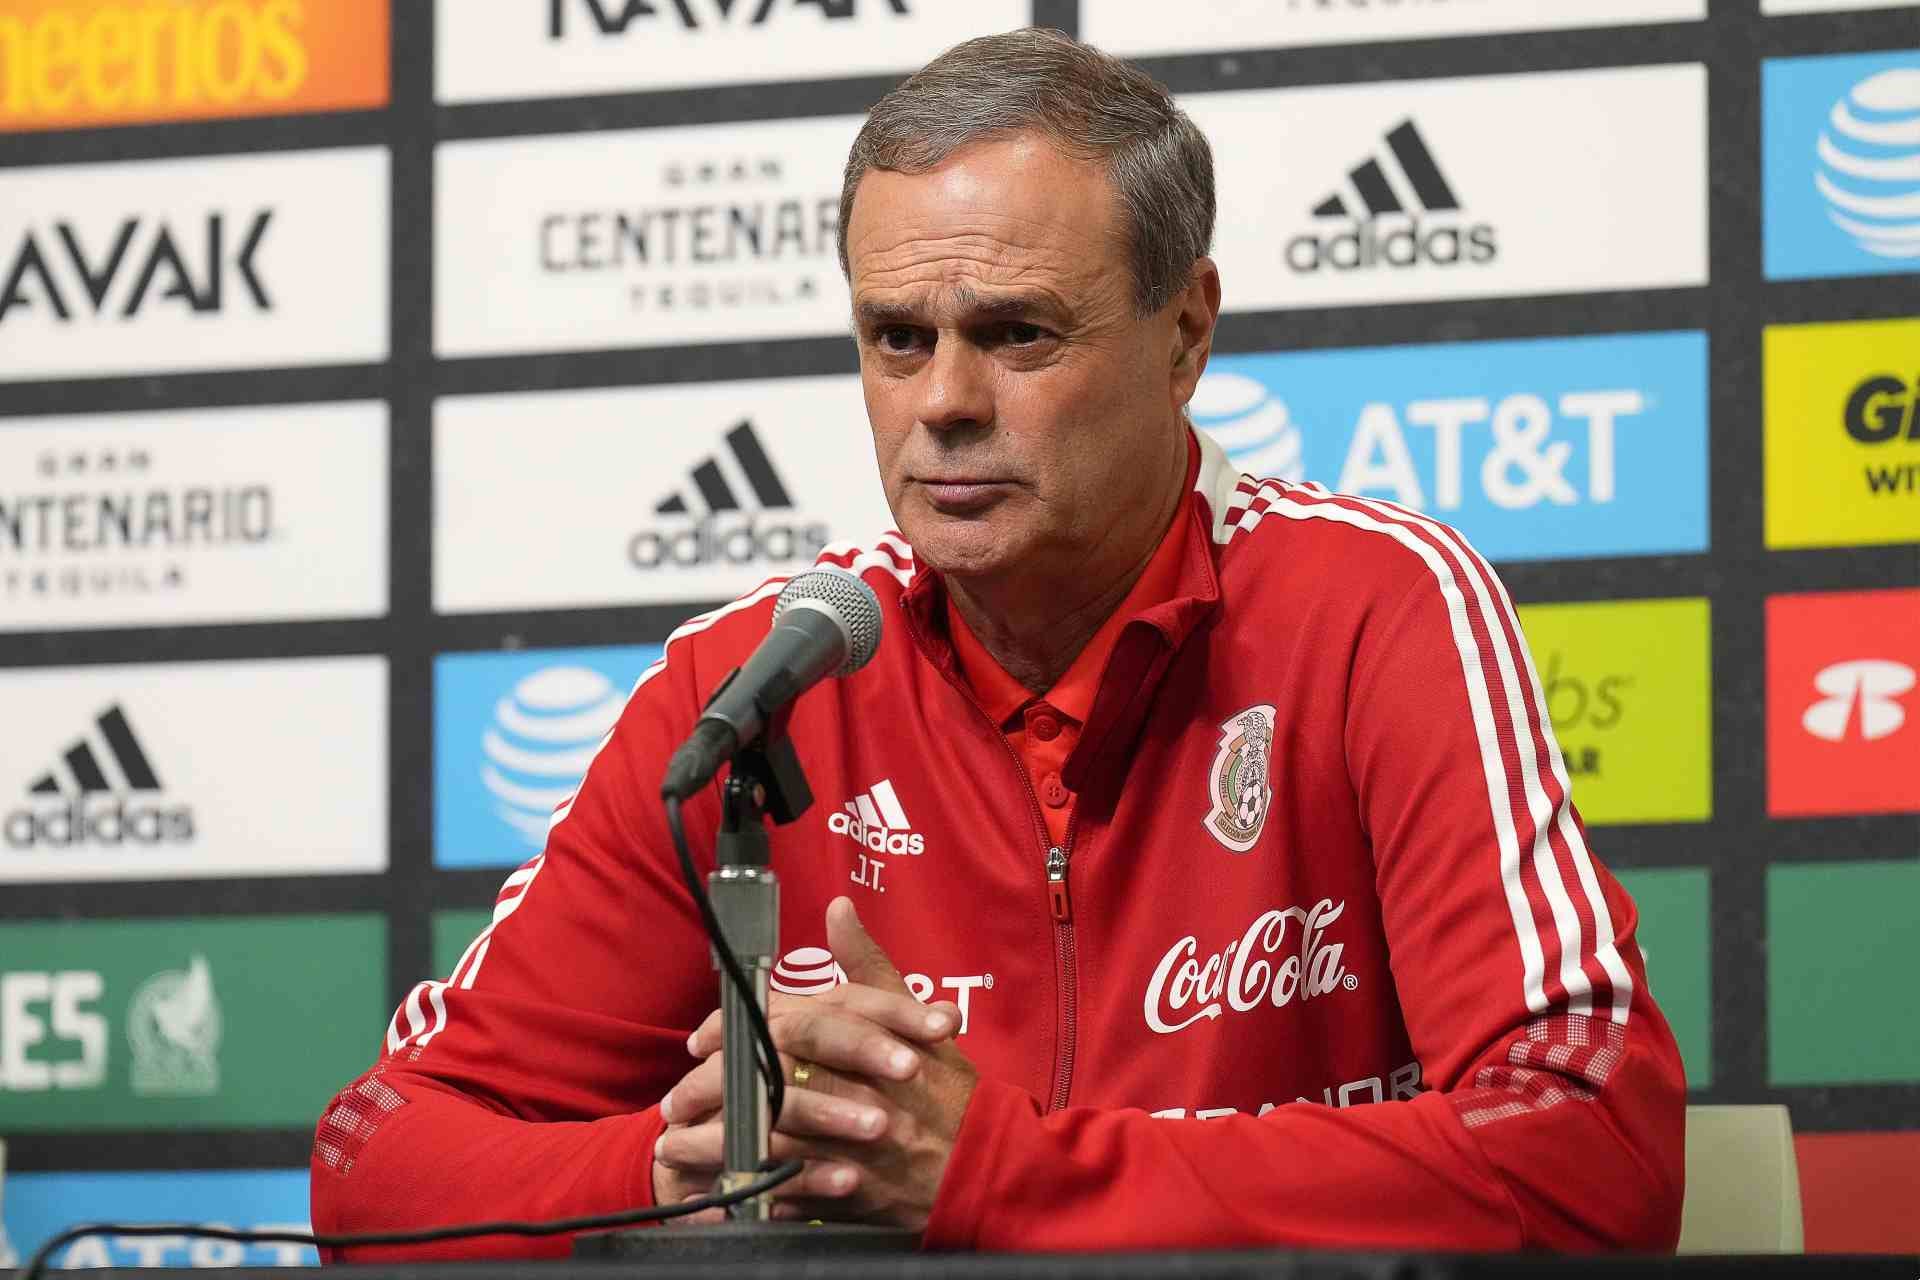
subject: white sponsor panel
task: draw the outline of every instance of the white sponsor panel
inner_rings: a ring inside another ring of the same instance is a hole
[[[383,401],[5,419],[0,428],[0,631],[378,616],[388,608],[388,421]]]
[[[8,730],[0,739],[0,882],[118,880],[383,872],[387,867],[387,662],[379,656],[98,666],[0,671],[0,704],[8,709]]]
[[[1193,95],[1182,102],[1213,143],[1221,214],[1215,243],[1228,311],[1696,285],[1708,280],[1706,181],[1706,70],[1690,64]]]
[[[1763,15],[1850,11],[1876,9],[1920,7],[1920,0],[1761,0],[1760,10]]]
[[[0,381],[47,378],[360,362],[385,359],[388,349],[388,152],[372,147],[254,155],[0,169]]]
[[[838,264],[836,232],[842,169],[862,117],[635,130],[443,144],[436,151],[435,317],[437,351],[455,356],[827,335],[849,331],[849,295]]]
[[[1162,7],[1133,0],[1081,0],[1081,37],[1107,51],[1126,56],[1225,49],[1258,48],[1702,20],[1707,16],[1707,0],[1430,0],[1395,3],[1327,3],[1323,0],[1195,0],[1180,7],[1177,22]]]
[[[954,43],[977,35],[1022,26],[1031,20],[1031,0],[679,0],[488,0],[439,0],[436,15],[436,96],[443,102],[560,96],[911,71]]]
[[[434,607],[444,612],[726,600],[744,593],[771,576],[803,569],[829,541],[868,540],[892,524],[879,483],[858,379],[849,375],[671,386],[447,397],[435,404]]]

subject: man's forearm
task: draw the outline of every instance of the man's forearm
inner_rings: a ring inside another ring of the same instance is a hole
[[[436,1082],[390,1070],[373,1072],[337,1097],[320,1120],[312,1166],[312,1222],[319,1233],[413,1230],[475,1221],[534,1220],[612,1212],[652,1205],[652,1148],[664,1125],[657,1107],[591,1122],[530,1122],[503,1115]],[[429,1245],[329,1251],[328,1261],[354,1261],[567,1256],[571,1237],[487,1237]]]

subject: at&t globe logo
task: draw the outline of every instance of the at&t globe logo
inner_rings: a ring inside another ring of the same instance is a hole
[[[1237,373],[1213,372],[1201,377],[1188,406],[1193,424],[1214,439],[1242,472],[1258,477],[1298,482],[1305,478],[1303,440],[1300,428],[1291,420],[1286,404],[1271,393],[1259,380]]]
[[[1920,67],[1887,69],[1862,80],[1832,107],[1817,143],[1818,162],[1813,181],[1827,205],[1829,218],[1865,252],[1888,259],[1920,260]]]
[[[522,835],[532,850],[543,846],[551,812],[575,790],[600,742],[619,717],[624,701],[609,679],[592,668],[571,665],[546,667],[522,679],[495,706],[494,722],[483,734],[481,780],[493,798],[496,816]]]

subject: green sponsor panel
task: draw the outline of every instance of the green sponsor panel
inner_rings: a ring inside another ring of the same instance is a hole
[[[468,945],[491,920],[491,911],[484,910],[453,910],[434,912],[431,918],[432,958],[433,976],[440,979],[448,978]]]
[[[1518,609],[1581,814],[1591,824],[1702,822],[1712,818],[1710,604],[1701,598],[1522,606]]]
[[[1767,872],[1769,1082],[1775,1085],[1863,1084],[1920,1082],[1920,1018],[1915,1015],[1914,975],[1920,974],[1920,924],[1916,924],[1915,903],[1920,901],[1920,861],[1776,865]]]
[[[1704,1089],[1712,1084],[1709,877],[1704,869],[1621,870],[1615,874],[1635,902],[1639,916],[1637,939],[1646,959],[1649,991],[1672,1027],[1681,1052],[1690,1089]]]
[[[330,1097],[370,1063],[387,1019],[386,921],[378,915],[333,915],[0,924],[0,1133],[48,1130],[310,1127]]]

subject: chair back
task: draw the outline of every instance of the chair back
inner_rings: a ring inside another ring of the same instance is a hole
[[[1688,1106],[1685,1148],[1686,1188],[1678,1252],[1728,1254],[1801,1253],[1805,1250],[1798,1172],[1789,1113],[1783,1105]]]

